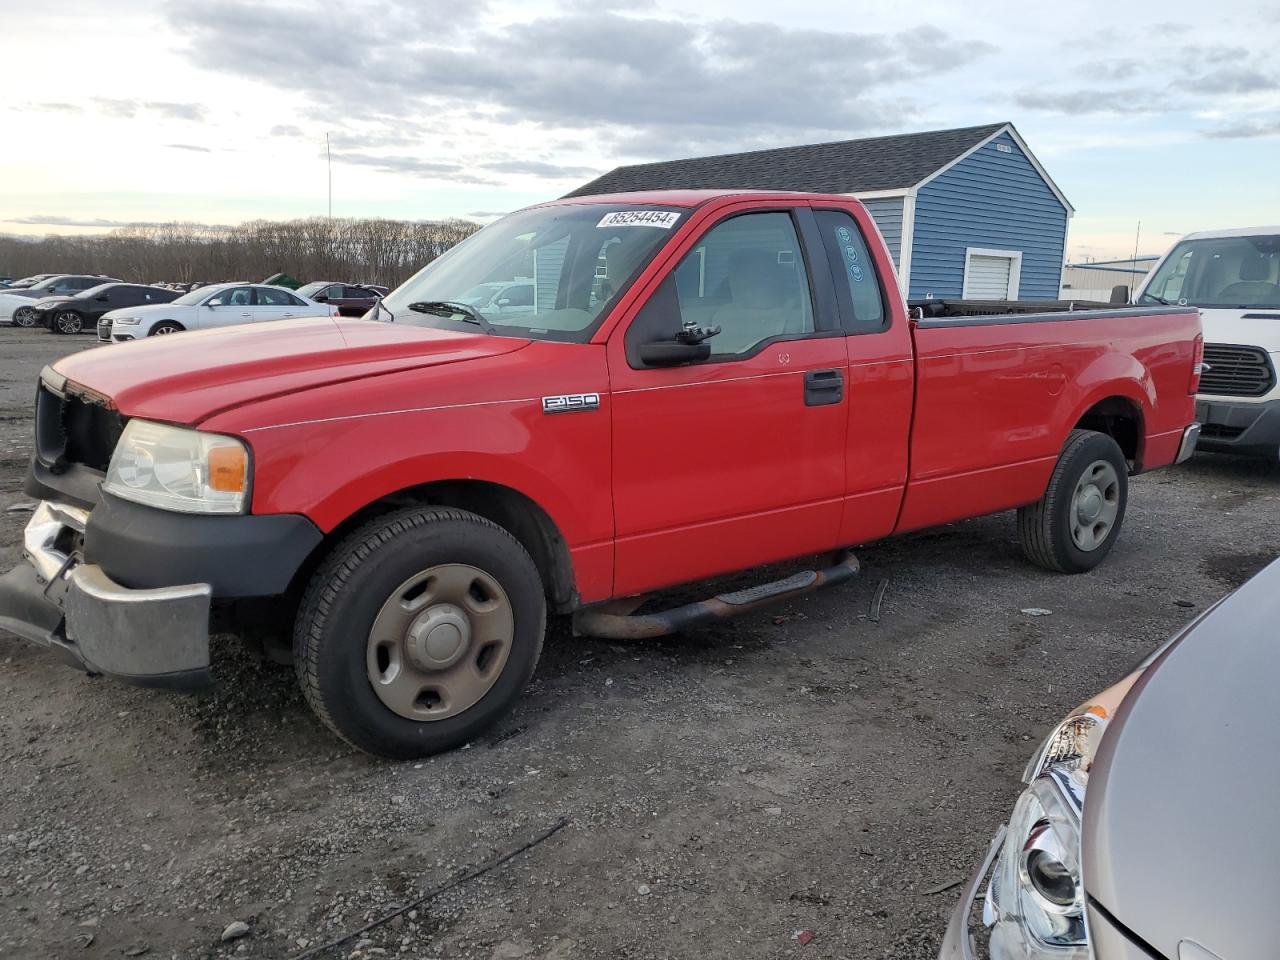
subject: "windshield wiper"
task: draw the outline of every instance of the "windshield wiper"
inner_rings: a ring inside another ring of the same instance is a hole
[[[432,315],[450,317],[460,316],[464,319],[480,326],[487,335],[494,335],[495,331],[491,322],[472,306],[458,301],[428,301],[409,303],[408,309],[415,312]]]
[[[1173,302],[1161,297],[1147,293],[1143,295],[1145,299],[1147,299],[1155,301],[1162,305],[1174,305]]]

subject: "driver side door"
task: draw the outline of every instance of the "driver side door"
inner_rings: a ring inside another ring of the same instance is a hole
[[[252,322],[254,318],[253,307],[253,288],[248,286],[226,288],[210,299],[200,309],[199,328],[216,328]]]
[[[848,360],[829,267],[819,244],[801,242],[814,234],[811,212],[780,200],[739,207],[707,226],[627,325],[618,327],[608,342],[614,441],[615,595],[626,595],[836,547],[842,510],[848,406],[844,386]],[[708,340],[712,353],[707,359],[678,366],[651,366],[639,357],[640,344],[671,339],[685,326],[722,328]]]

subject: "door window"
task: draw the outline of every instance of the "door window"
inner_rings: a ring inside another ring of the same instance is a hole
[[[292,298],[286,291],[273,289],[264,287],[257,288],[258,304],[265,306],[289,306],[293,305]]]
[[[814,213],[821,233],[836,287],[836,293],[842,312],[846,319],[846,329],[851,333],[867,333],[880,332],[886,329],[886,314],[880,280],[863,235],[855,219],[847,211],[821,210]]]
[[[238,287],[222,291],[207,302],[212,306],[233,306],[248,307],[252,305],[253,299],[253,290],[248,287]]]
[[[815,331],[812,299],[798,237],[790,213],[779,211],[738,215],[713,227],[683,259],[647,308],[636,319],[628,336],[629,344],[673,338],[682,326],[721,327],[721,332],[708,339],[712,359],[747,356],[772,339],[805,337]]]

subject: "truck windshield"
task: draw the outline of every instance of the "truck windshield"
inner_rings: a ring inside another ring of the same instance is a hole
[[[1139,298],[1141,304],[1178,304],[1209,308],[1265,308],[1280,309],[1280,235],[1251,236],[1193,239],[1180,242],[1158,268]]]
[[[479,318],[486,331],[501,335],[576,342],[586,342],[612,303],[672,234],[686,210],[668,207],[602,204],[576,204],[534,208],[514,213],[488,226],[442,255],[386,297],[377,315],[380,319],[420,326],[473,330]],[[455,314],[440,306],[450,304],[461,307]]]

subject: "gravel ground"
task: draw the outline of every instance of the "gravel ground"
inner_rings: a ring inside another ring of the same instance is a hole
[[[958,890],[930,891],[965,877],[1012,806],[1021,769],[1041,736],[1074,704],[1118,678],[1165,637],[1280,551],[1280,467],[1202,454],[1182,468],[1135,479],[1124,537],[1101,570],[1079,577],[1052,576],[1022,561],[1011,514],[976,520],[862,549],[864,575],[855,583],[683,637],[631,646],[574,639],[556,622],[534,681],[516,712],[480,742],[425,762],[393,764],[358,755],[328,735],[306,709],[288,668],[256,660],[232,640],[218,638],[213,693],[188,698],[86,678],[16,638],[0,637],[0,957],[290,957],[358,927],[569,817],[569,825],[521,857],[324,956],[456,958],[923,958],[933,956]],[[25,514],[2,512],[22,500],[34,380],[42,364],[92,343],[0,328],[0,566],[16,563]],[[888,580],[879,623],[867,615],[880,582]],[[237,920],[248,934],[224,944],[221,934]],[[1032,606],[1053,611],[1035,619],[1019,612]]]

